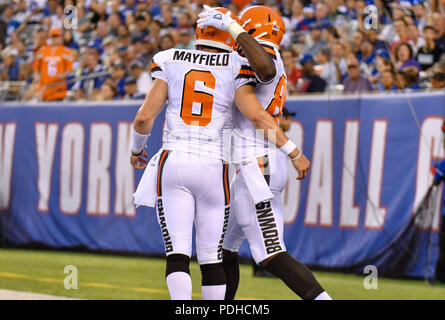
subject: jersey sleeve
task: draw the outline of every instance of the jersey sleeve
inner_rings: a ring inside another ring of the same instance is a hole
[[[151,75],[153,79],[160,79],[166,82],[168,82],[167,72],[166,68],[166,64],[170,50],[166,50],[168,51],[163,51],[158,53],[153,57],[153,61],[151,67]]]
[[[236,72],[235,79],[235,90],[244,85],[251,85],[255,87],[257,85],[258,81],[255,75],[255,73],[248,64],[247,59],[237,56],[238,64],[237,63],[237,68],[235,68]]]
[[[279,54],[278,50],[273,46],[269,44],[264,42],[258,41],[259,43],[270,57],[272,58],[276,68],[277,66],[277,57],[280,57]],[[266,81],[261,81],[261,80],[256,73],[255,75],[257,83],[264,84],[262,85],[267,85],[271,83],[276,79],[274,78],[270,79],[272,80]],[[240,56],[244,58],[246,60],[245,55],[241,48],[240,47],[239,52]],[[278,74],[278,69],[277,72]]]

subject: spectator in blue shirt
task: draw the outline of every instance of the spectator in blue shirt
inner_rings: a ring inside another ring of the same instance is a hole
[[[315,10],[313,6],[306,6],[308,7],[304,7],[303,10],[304,17],[300,22],[299,21],[295,27],[296,30],[299,31],[305,30],[309,30],[309,26],[316,21],[314,16]]]
[[[436,279],[445,284],[445,221],[444,223],[445,217],[445,192],[443,195],[441,225],[439,235],[439,256],[436,265],[435,275]],[[439,185],[445,178],[445,159],[436,165],[435,172],[434,181],[434,185]],[[445,120],[442,126],[442,131],[445,135]],[[445,138],[444,140],[444,149],[445,147]]]
[[[146,95],[138,92],[137,84],[137,80],[136,78],[132,76],[128,76],[125,80],[125,94],[124,98],[127,99],[144,99]]]
[[[125,96],[125,84],[126,68],[124,63],[118,61],[114,63],[113,62],[111,75],[107,80],[107,82],[111,81],[113,83],[117,90],[117,94],[120,98],[121,97]]]
[[[134,14],[136,9],[136,0],[125,0],[124,4],[118,9],[120,9],[121,19],[123,21],[125,21],[125,18],[126,14]]]
[[[326,88],[327,84],[325,80],[321,78],[318,74],[315,73],[314,68],[315,60],[311,55],[305,54],[300,60],[300,64],[302,65],[304,74],[302,78],[301,84],[298,85],[298,91],[303,92],[311,93],[318,92],[324,92]]]
[[[2,57],[4,61],[2,68],[0,70],[0,80],[5,81],[15,81],[19,80],[20,66],[19,58],[18,60],[16,57],[18,53],[16,49],[4,49],[6,50],[2,53]]]
[[[2,19],[7,25],[6,33],[9,37],[21,24],[20,22],[14,19],[14,12],[11,6],[7,6],[4,11],[3,14]]]
[[[77,50],[79,50],[79,46],[77,42],[74,40],[73,33],[71,30],[67,29],[63,32],[64,45],[69,48]]]
[[[386,51],[388,46],[387,45],[383,40],[378,39],[378,35],[376,31],[376,30],[372,29],[369,29],[365,30],[365,36],[373,45],[374,53],[375,53],[379,50],[384,50]]]
[[[413,66],[409,66],[399,71],[401,72],[403,77],[404,77],[405,85],[404,87],[405,91],[409,91],[416,90],[420,89],[420,86],[418,84],[418,69],[415,69],[417,68]]]
[[[103,40],[108,34],[108,27],[105,21],[98,21],[94,39],[89,43],[89,48],[95,48],[101,55],[103,52]]]
[[[54,0],[48,0],[47,5],[44,9],[44,11],[43,12],[45,17],[49,17],[53,15],[56,15],[56,10],[58,3],[58,1]]]
[[[374,50],[372,42],[365,38],[362,42],[360,48],[360,53],[358,59],[360,62],[360,68],[364,73],[364,75],[369,76],[373,75],[373,71],[375,70],[376,66],[376,57],[374,53]]]
[[[386,70],[381,73],[379,81],[378,86],[379,91],[392,92],[393,92],[397,91],[397,87],[395,84],[396,80],[395,73],[390,70]]]
[[[328,44],[327,43],[327,42],[322,39],[322,30],[323,30],[325,26],[324,25],[320,25],[316,23],[312,23],[310,27],[311,42],[306,44],[306,45],[303,52],[308,55],[315,56],[317,55],[321,48]]]
[[[89,49],[85,57],[85,65],[83,69],[81,74],[82,78],[90,76],[91,78],[82,80],[76,84],[77,94],[77,99],[88,98],[93,98],[99,91],[104,81],[105,77],[104,75],[100,76],[95,76],[95,74],[100,74],[105,71],[102,66],[99,62],[99,55],[96,49]]]
[[[145,37],[149,34],[149,30],[148,28],[149,24],[151,21],[146,19],[146,16],[142,15],[139,15],[135,17],[136,25],[136,27],[134,31],[133,31],[131,35],[131,39],[132,43],[139,40],[139,39],[143,39]]]

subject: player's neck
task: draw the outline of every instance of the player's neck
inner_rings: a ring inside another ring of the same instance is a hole
[[[196,45],[196,50],[208,52],[215,53],[228,53],[228,51],[226,50],[221,49],[217,48],[210,47],[208,46],[198,45],[197,47]]]
[[[213,53],[217,53],[222,52],[216,49],[204,48],[206,49],[201,49],[201,51],[209,52]]]

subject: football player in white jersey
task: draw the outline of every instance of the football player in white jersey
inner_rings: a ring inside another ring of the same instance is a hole
[[[279,170],[277,163],[279,150],[274,146],[270,145],[243,114],[235,109],[234,122],[234,140],[233,161],[237,170],[232,188],[233,192],[232,211],[223,245],[223,263],[227,279],[226,300],[234,300],[239,281],[238,251],[242,242],[247,238],[255,262],[282,280],[298,295],[303,299],[310,300],[331,299],[306,266],[291,256],[286,250],[283,238],[284,220],[280,194],[285,186],[287,179],[287,170]],[[286,73],[278,50],[285,31],[285,25],[280,15],[273,10],[265,6],[253,6],[245,9],[238,15],[245,30],[262,45],[265,50],[273,57],[276,69],[275,77],[271,81],[265,82],[260,81],[255,90],[257,97],[263,108],[279,122],[286,97]],[[267,183],[274,197],[266,201],[257,202],[251,189],[256,187],[253,181],[243,174],[243,164],[253,162],[261,169]],[[198,25],[203,27],[212,26],[224,30],[235,23],[227,15],[218,20],[210,7],[199,16]],[[288,154],[294,145],[288,149],[286,145],[281,148],[282,153]],[[243,42],[238,41],[244,52]],[[298,161],[302,154],[291,161]],[[299,179],[306,177],[300,175]]]
[[[159,157],[156,182],[156,208],[167,257],[166,272],[166,282],[172,299],[191,299],[191,281],[189,267],[192,245],[192,231],[195,224],[197,257],[202,273],[202,299],[225,299],[226,278],[222,263],[222,246],[230,209],[230,191],[228,179],[228,167],[230,143],[226,141],[231,132],[233,113],[233,102],[255,128],[265,130],[266,135],[280,147],[291,143],[279,128],[274,120],[261,106],[256,98],[253,85],[256,81],[255,74],[244,59],[235,52],[231,52],[237,38],[250,37],[238,24],[228,32],[209,27],[205,29],[197,28],[196,50],[169,49],[154,55],[152,67],[153,85],[134,120],[131,162],[134,167],[141,169],[146,166],[144,147],[150,134],[154,121],[168,99],[165,117],[162,152]],[[260,46],[248,40],[253,47],[257,46],[256,60],[261,64],[266,64],[271,60]],[[293,163],[300,175],[305,175],[310,164],[304,157]],[[217,15],[230,15],[236,20],[236,16],[225,8],[217,8]],[[296,157],[300,152],[295,147],[289,156]]]

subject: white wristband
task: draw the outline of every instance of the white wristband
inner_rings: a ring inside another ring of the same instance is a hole
[[[236,40],[239,35],[244,32],[247,32],[235,21],[229,25],[228,31],[235,40]]]
[[[296,147],[295,143],[293,143],[293,141],[289,139],[280,149],[280,151],[284,153],[286,155],[288,155],[297,148]]]
[[[131,152],[136,154],[140,153],[145,146],[148,138],[151,135],[149,134],[141,134],[135,131],[133,127],[132,132],[133,139],[132,143]]]

